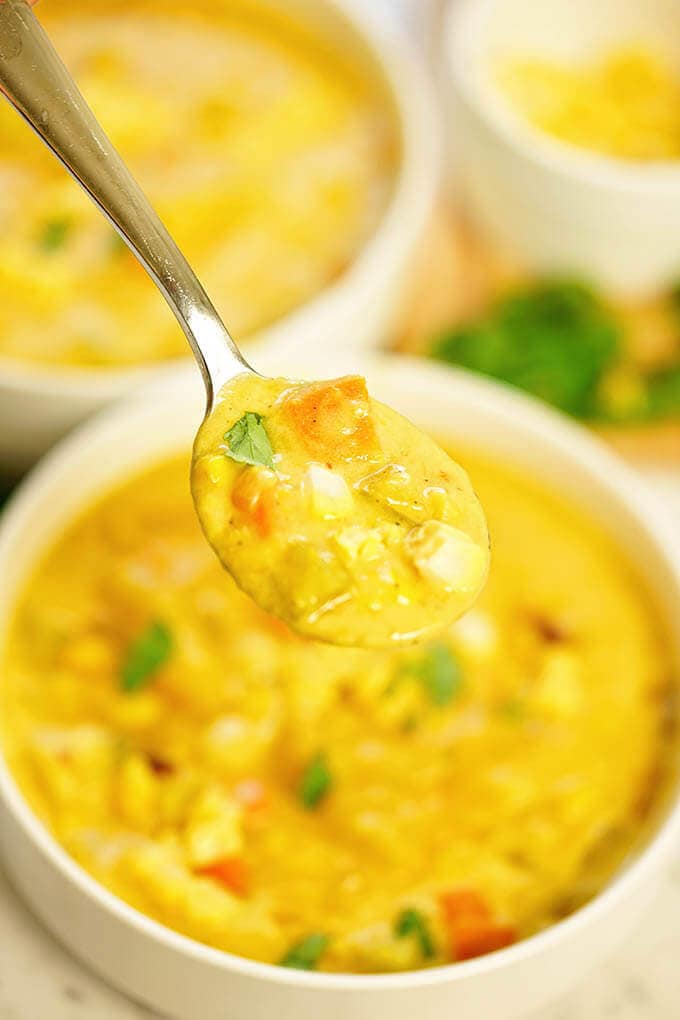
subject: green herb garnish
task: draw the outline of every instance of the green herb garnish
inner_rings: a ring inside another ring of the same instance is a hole
[[[313,809],[323,800],[328,793],[332,785],[332,776],[328,765],[326,756],[321,751],[308,764],[301,778],[298,790],[299,797],[306,808]]]
[[[450,703],[462,688],[462,671],[459,663],[452,650],[444,643],[433,643],[418,657],[402,663],[399,668],[398,678],[411,677],[419,681],[423,686],[430,700],[437,706],[444,706]]]
[[[313,970],[317,967],[321,957],[327,947],[329,940],[328,936],[322,933],[312,933],[294,945],[280,961],[280,966],[294,969],[307,970]]]
[[[577,283],[566,281],[546,281],[505,296],[481,319],[441,336],[432,347],[432,356],[508,383],[543,399],[565,412],[583,418],[597,417],[596,401],[598,385],[618,353],[620,330],[616,321],[592,291]]]
[[[424,959],[432,959],[435,955],[435,948],[427,921],[421,912],[412,908],[406,908],[398,917],[394,926],[394,932],[397,937],[405,937],[413,935],[417,938]]]
[[[42,250],[48,253],[54,252],[58,250],[63,246],[67,239],[72,227],[71,221],[64,217],[51,219],[45,222],[39,239],[39,243]]]
[[[263,465],[272,469],[274,468],[272,447],[264,423],[263,416],[258,413],[247,411],[229,430],[223,437],[228,445],[226,452],[233,460],[252,465]]]
[[[168,659],[172,650],[172,639],[170,631],[165,624],[159,621],[154,621],[129,645],[120,670],[121,687],[124,692],[132,693],[147,685]]]

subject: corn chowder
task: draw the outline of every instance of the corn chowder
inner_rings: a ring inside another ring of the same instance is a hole
[[[197,435],[192,468],[192,489],[197,512],[207,538],[237,583],[261,606],[307,636],[351,647],[379,647],[420,637],[450,623],[473,604],[486,579],[490,557],[485,517],[467,475],[434,441],[393,410],[369,397],[364,378],[350,376],[322,382],[300,383],[243,373],[227,384]]]
[[[20,602],[4,654],[1,715],[6,758],[30,804],[74,859],[117,895],[160,922],[214,947],[288,967],[357,972],[395,971],[443,964],[496,950],[549,926],[596,893],[635,844],[664,770],[670,669],[666,649],[638,579],[603,534],[562,501],[502,468],[472,458],[467,463],[488,513],[494,551],[489,581],[476,607],[438,639],[393,652],[333,648],[301,639],[238,592],[201,535],[186,488],[186,459],[160,465],[107,496],[72,525],[40,564]]]
[[[361,73],[352,55],[342,56],[284,16],[268,14],[248,0],[220,0],[189,5],[180,0],[138,0],[134,5],[117,0],[71,0],[44,6],[40,16],[93,109],[200,276],[235,335],[241,339],[287,314],[337,278],[371,235],[388,201],[398,154],[393,119],[379,88]],[[115,367],[186,355],[186,342],[159,294],[117,235],[7,104],[0,104],[0,356],[61,366]]]
[[[595,60],[578,64],[563,63],[537,57],[518,57],[504,62],[497,75],[500,86],[516,110],[535,127],[571,145],[621,159],[643,162],[680,159],[680,77],[676,70],[658,51],[633,43],[605,53]]]

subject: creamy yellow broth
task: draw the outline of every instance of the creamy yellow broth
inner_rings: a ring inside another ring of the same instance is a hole
[[[391,113],[377,85],[362,76],[351,54],[339,55],[289,20],[265,13],[247,0],[186,3],[182,0],[86,0],[40,4],[39,14],[91,105],[194,266],[234,334],[239,340],[290,312],[339,276],[370,235],[385,208],[392,185],[397,146]],[[0,105],[0,356],[59,365],[119,366],[185,355],[187,344],[152,283],[100,215],[6,103]]]
[[[298,639],[238,591],[201,536],[186,486],[187,459],[159,466],[114,492],[73,524],[40,564],[19,604],[2,663],[2,737],[10,767],[33,808],[70,854],[99,880],[139,910],[202,942],[256,959],[335,971],[388,971],[434,965],[496,949],[545,928],[595,894],[635,843],[664,769],[669,657],[640,581],[605,535],[562,501],[505,469],[473,459],[467,464],[488,512],[494,551],[490,578],[477,606],[436,642],[392,653],[339,649]]]
[[[451,623],[473,604],[486,579],[489,561],[488,533],[482,509],[465,472],[430,438],[393,410],[369,397],[364,379],[350,376],[324,382],[300,383],[243,373],[227,384],[196,438],[192,470],[192,489],[198,515],[208,540],[236,581],[262,607],[309,637],[351,647],[383,647],[423,636]]]
[[[633,43],[605,53],[594,61],[572,64],[542,58],[520,57],[505,61],[497,76],[500,86],[516,109],[535,127],[574,146],[623,159],[639,161],[676,160],[680,158],[680,76],[661,54],[647,47]]]

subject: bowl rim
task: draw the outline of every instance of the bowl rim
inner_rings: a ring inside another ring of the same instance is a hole
[[[441,174],[441,136],[433,85],[415,48],[388,14],[358,0],[317,0],[365,44],[370,60],[382,79],[392,107],[390,113],[401,146],[388,201],[373,229],[342,273],[310,298],[254,333],[246,348],[255,360],[259,351],[287,345],[298,331],[309,331],[318,322],[320,330],[325,320],[334,316],[340,302],[357,302],[357,292],[371,293],[376,275],[385,273],[385,267],[400,261],[403,249],[419,236],[433,207],[436,186]],[[192,360],[188,345],[186,355],[128,366],[95,368],[43,364],[39,361],[24,361],[0,354],[0,386],[25,394],[53,394],[72,399],[112,400]]]
[[[445,9],[443,25],[443,61],[446,72],[468,104],[491,130],[495,132],[510,149],[518,151],[545,171],[572,178],[579,183],[635,195],[680,191],[680,159],[651,160],[638,162],[586,149],[554,137],[529,123],[504,100],[500,91],[478,74],[481,48],[477,45],[493,10],[507,0],[459,0]]]
[[[0,799],[25,837],[57,873],[101,911],[167,950],[222,972],[231,972],[272,985],[284,985],[313,990],[367,991],[408,989],[457,983],[511,967],[555,947],[604,917],[652,872],[660,868],[680,840],[680,778],[677,782],[658,826],[630,861],[624,862],[602,890],[578,910],[543,931],[502,950],[475,959],[422,970],[374,974],[320,973],[299,971],[248,959],[206,945],[167,927],[124,902],[82,868],[55,839],[24,798],[0,748]],[[680,586],[680,536],[664,509],[653,499],[642,478],[623,462],[597,437],[552,409],[500,383],[445,366],[427,364],[417,357],[391,356],[365,358],[360,367],[411,389],[415,387],[439,393],[438,399],[450,399],[452,388],[465,394],[466,399],[480,400],[509,420],[521,419],[523,430],[541,431],[560,456],[579,461],[607,494],[631,513],[638,527],[653,541]],[[149,413],[148,402],[137,396],[105,409],[58,444],[22,482],[0,517],[0,574],[33,510],[46,504],[51,490],[65,471],[92,443],[115,444],[120,422]],[[193,399],[188,381],[195,378],[183,370],[176,377],[179,401]],[[23,587],[20,583],[2,619],[7,620]],[[72,520],[84,505],[72,506],[67,517]],[[36,560],[23,570],[23,582]],[[97,496],[91,492],[86,500],[91,503]]]

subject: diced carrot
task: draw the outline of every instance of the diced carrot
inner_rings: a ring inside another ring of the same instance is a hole
[[[289,626],[280,619],[269,614],[261,610],[253,604],[254,611],[253,615],[257,623],[263,629],[268,632],[273,636],[285,642],[290,642],[298,640],[297,635],[291,630]]]
[[[244,779],[237,783],[233,791],[235,797],[244,808],[248,811],[258,811],[267,806],[267,792],[264,783],[260,780],[256,778]]]
[[[441,895],[440,902],[446,919],[449,924],[458,924],[474,922],[490,922],[492,917],[491,912],[484,898],[475,890],[463,888],[449,891]]]
[[[246,865],[242,858],[236,857],[229,857],[216,861],[211,864],[196,869],[196,873],[202,877],[211,878],[239,896],[244,897],[248,895],[250,888],[249,878]]]
[[[460,961],[473,958],[505,948],[515,942],[517,937],[515,929],[511,926],[498,924],[492,922],[485,926],[462,926],[452,937],[452,954],[456,960]]]
[[[231,497],[233,505],[256,530],[260,536],[264,538],[271,534],[275,507],[274,490],[277,483],[275,474],[265,469],[246,467],[237,477],[233,487]]]
[[[297,389],[282,402],[281,409],[284,418],[301,439],[309,455],[326,464],[366,456],[379,450],[379,445],[372,416],[365,380],[357,376],[348,376],[335,380],[310,384]]]
[[[498,950],[512,944],[517,939],[517,932],[512,926],[496,922],[486,901],[477,891],[469,889],[460,889],[447,892],[439,898],[450,937],[451,957],[455,960],[466,960]]]

